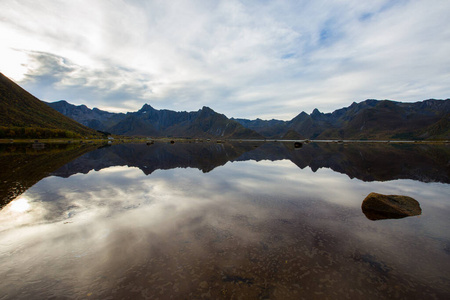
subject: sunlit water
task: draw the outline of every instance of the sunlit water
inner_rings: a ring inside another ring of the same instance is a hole
[[[450,299],[450,184],[426,183],[410,180],[397,180],[382,182],[366,182],[323,168],[313,172],[309,167],[301,169],[288,160],[231,161],[207,173],[191,168],[157,170],[148,175],[136,167],[114,166],[66,178],[51,176],[43,179],[0,211],[0,299],[87,299],[314,299]],[[419,201],[423,215],[403,219],[370,221],[361,211],[362,200],[371,192],[407,195]]]

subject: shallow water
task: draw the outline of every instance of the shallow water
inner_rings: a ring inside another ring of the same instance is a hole
[[[90,298],[95,299],[327,299],[448,299],[450,295],[450,219],[448,147],[382,146],[304,145],[299,151],[282,144],[211,144],[198,145],[190,144],[120,145],[102,148],[86,154],[53,171],[3,208],[0,213],[0,299]],[[362,200],[371,192],[406,195],[419,201],[422,211],[420,216],[388,220],[370,221],[361,211]]]

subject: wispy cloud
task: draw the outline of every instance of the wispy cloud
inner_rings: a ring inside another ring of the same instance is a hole
[[[50,101],[65,99],[70,102],[112,110],[136,110],[146,102],[158,108],[181,110],[196,110],[205,105],[233,117],[291,118],[303,110],[308,112],[317,107],[323,111],[329,111],[368,98],[392,99],[406,101],[449,97],[450,61],[450,30],[446,23],[450,8],[448,1],[314,1],[207,1],[43,1],[0,2],[0,34],[7,41],[0,46],[1,71],[17,80],[38,97]]]
[[[133,109],[142,102],[147,100],[152,93],[151,89],[147,83],[148,77],[143,78],[144,74],[113,64],[109,65],[105,64],[105,67],[92,69],[87,67],[83,67],[63,57],[44,52],[27,51],[28,60],[27,64],[28,70],[24,75],[22,82],[26,86],[31,90],[36,90],[45,99],[65,99],[69,98],[76,103],[82,103],[86,102],[96,103],[100,106],[107,107],[113,102],[120,107],[109,106],[110,110],[125,109]]]

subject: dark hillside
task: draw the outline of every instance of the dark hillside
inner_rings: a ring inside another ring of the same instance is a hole
[[[0,73],[0,138],[11,137],[43,138],[58,137],[64,137],[87,136],[97,135],[96,131],[86,127],[63,115],[50,107],[29,93],[4,75]]]

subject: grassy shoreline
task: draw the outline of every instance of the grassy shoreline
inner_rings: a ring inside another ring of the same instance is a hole
[[[124,138],[104,139],[99,138],[97,139],[80,139],[69,138],[35,139],[0,139],[0,144],[15,143],[50,143],[54,144],[77,143],[90,143],[99,144],[106,143],[110,144],[129,143],[147,143],[151,142],[180,143],[193,143],[191,142],[199,143],[204,142],[209,143],[236,142],[289,142],[312,143],[335,143],[339,144],[348,143],[396,143],[419,144],[449,144],[450,140],[347,140],[343,139],[337,140],[316,140],[300,139],[296,140],[292,139],[225,139],[183,138],[136,138],[122,137]]]

